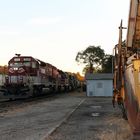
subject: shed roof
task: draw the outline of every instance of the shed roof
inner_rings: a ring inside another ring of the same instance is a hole
[[[97,73],[95,74],[89,73],[88,73],[85,75],[85,79],[88,80],[113,80],[113,73],[99,73],[101,74]]]

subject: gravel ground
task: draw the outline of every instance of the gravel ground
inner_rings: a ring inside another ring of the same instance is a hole
[[[63,94],[57,95],[53,97],[45,98],[29,102],[19,101],[17,102],[12,102],[12,105],[4,106],[0,106],[0,140],[131,140],[132,136],[128,122],[122,119],[120,110],[117,108],[113,109],[111,102],[111,98],[99,98],[95,97],[89,98],[85,96],[85,93],[80,92],[72,92],[74,93]]]
[[[48,137],[47,136],[46,140],[131,140],[132,136],[130,128],[128,124],[128,122],[123,119],[122,119],[120,110],[118,110],[118,108],[113,109],[111,102],[111,98],[99,98],[96,97],[92,98],[87,98],[68,119]]]
[[[18,104],[17,103],[15,107],[13,104],[11,109],[8,105],[8,109],[3,109],[7,111],[1,111],[0,116],[0,140],[42,140],[58,125],[64,120],[67,116],[83,99],[83,97],[75,95],[75,93],[70,93],[68,94],[64,94],[56,95],[58,96],[53,98],[53,97],[41,100],[42,101],[36,101],[28,103],[23,103],[18,106]]]

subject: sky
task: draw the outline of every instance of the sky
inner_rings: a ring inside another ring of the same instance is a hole
[[[0,0],[0,65],[7,65],[8,61],[17,53],[26,56],[32,56],[46,62],[50,63],[63,71],[78,72],[78,70],[81,74],[84,65],[79,65],[75,60],[78,51],[85,50],[89,45],[100,46],[104,50],[106,54],[112,54],[113,47],[117,44],[119,31],[118,29],[121,19],[123,19],[123,26],[127,27],[130,0]],[[123,38],[126,39],[126,31],[124,31]]]

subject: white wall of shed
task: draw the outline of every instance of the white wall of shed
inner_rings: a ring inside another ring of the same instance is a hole
[[[86,90],[87,96],[112,96],[113,92],[113,81],[111,80],[87,80],[86,85],[87,83],[87,90],[86,88],[87,92]]]

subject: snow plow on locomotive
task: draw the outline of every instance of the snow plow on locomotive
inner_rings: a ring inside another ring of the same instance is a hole
[[[6,77],[5,76],[5,81],[3,85],[1,85],[0,91],[2,92],[5,97],[10,99],[21,98],[25,98],[35,96],[46,93],[53,92],[69,91],[75,89],[79,86],[79,82],[75,75],[73,73],[63,72],[64,71],[58,69],[54,66],[48,63],[46,63],[38,59],[36,59],[30,56],[21,56],[20,54],[16,54],[8,63],[8,73]]]

